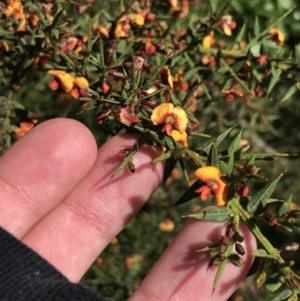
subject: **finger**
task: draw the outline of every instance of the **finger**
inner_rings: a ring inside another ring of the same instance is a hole
[[[205,221],[192,220],[187,223],[151,270],[140,286],[129,301],[153,301],[157,300],[174,301],[186,300],[195,301],[217,300],[215,301],[227,300],[237,287],[240,282],[245,278],[253,260],[251,253],[256,247],[255,239],[245,226],[241,224],[241,231],[244,235],[245,241],[243,244],[246,251],[245,255],[241,256],[243,263],[243,267],[237,267],[230,263],[227,263],[219,284],[214,291],[213,285],[217,270],[216,266],[208,267],[211,260],[209,253],[196,251],[219,241],[224,232],[224,224],[207,222]]]
[[[126,166],[116,177],[111,178],[117,167],[121,164],[123,159],[118,158],[117,153],[123,149],[131,149],[137,140],[137,136],[127,134],[120,136],[115,136],[102,146],[99,152],[97,161],[88,175],[57,208],[51,212],[42,220],[24,237],[23,242],[35,250],[55,266],[59,270],[72,281],[78,281],[99,254],[103,250],[113,237],[117,235],[149,198],[157,188],[161,182],[163,171],[163,163],[153,164],[151,160],[159,155],[161,151],[151,145],[142,145],[134,156],[133,160],[136,170],[132,174]]]
[[[70,119],[59,119],[48,121],[39,125],[14,144],[0,159],[0,225],[9,232],[18,238],[20,238],[40,219],[57,205],[75,186],[85,175],[93,165],[97,154],[97,149],[95,140],[89,130],[84,126],[78,122]]]

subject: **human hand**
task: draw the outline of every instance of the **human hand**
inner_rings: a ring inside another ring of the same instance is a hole
[[[151,160],[160,154],[159,150],[151,146],[143,145],[134,157],[135,174],[125,169],[112,179],[110,177],[120,162],[117,157],[119,150],[132,147],[137,137],[129,134],[114,137],[102,146],[98,152],[94,138],[87,128],[76,121],[68,119],[53,119],[39,125],[11,147],[0,159],[0,225],[47,260],[71,281],[77,282],[107,245],[135,215],[161,183],[163,172],[163,163],[152,164]],[[130,301],[178,300],[226,300],[245,277],[252,263],[251,251],[255,248],[255,240],[245,226],[240,227],[245,239],[244,247],[247,253],[242,257],[243,267],[239,268],[228,263],[217,288],[213,293],[213,283],[216,271],[215,267],[208,268],[210,259],[208,254],[194,251],[220,239],[224,228],[224,224],[192,220],[186,224],[149,273],[135,293],[131,296]]]

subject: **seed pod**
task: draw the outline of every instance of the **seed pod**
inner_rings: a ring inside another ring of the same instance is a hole
[[[254,165],[250,165],[248,166],[247,166],[246,170],[247,174],[252,174],[256,172],[257,171],[257,167]]]
[[[220,246],[219,248],[214,248],[216,249],[211,250],[210,254],[211,258],[213,258],[219,255],[220,255],[221,251],[221,250]]]
[[[257,273],[256,273],[254,277],[253,282],[254,285],[256,290],[259,290],[261,286],[265,283],[266,279],[266,274],[264,270],[262,270]]]
[[[213,258],[212,259],[209,265],[210,266],[214,265],[218,265],[222,263],[224,260],[225,259],[221,256],[219,255]]]
[[[230,262],[234,265],[238,267],[241,267],[242,265],[242,261],[238,255],[236,254],[231,254],[228,259],[229,259]]]
[[[135,166],[132,161],[129,161],[128,163],[128,167],[131,172],[134,173],[135,171]]]
[[[235,249],[238,254],[240,255],[244,255],[245,254],[245,250],[243,246],[241,244],[237,243],[235,245]]]
[[[237,231],[237,233],[236,231],[233,237],[233,240],[237,242],[241,242],[240,243],[244,241],[244,238],[241,233]]]

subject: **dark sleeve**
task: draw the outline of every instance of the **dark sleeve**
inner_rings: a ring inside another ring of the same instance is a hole
[[[0,227],[0,301],[86,301],[106,301],[99,294],[81,284],[75,284],[70,282],[59,272],[45,260]]]

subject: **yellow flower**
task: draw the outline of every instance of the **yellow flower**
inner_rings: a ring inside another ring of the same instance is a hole
[[[181,133],[177,130],[172,130],[172,131],[171,135],[173,139],[181,144],[186,147],[188,146],[187,139],[187,133],[185,132]]]
[[[278,29],[274,28],[271,28],[269,31],[269,35],[270,35],[272,40],[278,45],[281,46],[283,46],[284,42],[284,35],[282,31]]]
[[[88,87],[89,87],[89,83],[85,77],[74,77],[74,84],[80,89],[84,89]]]
[[[173,137],[177,141],[182,140],[183,136],[181,136],[185,131],[187,127],[188,122],[188,118],[186,112],[179,106],[175,106],[171,103],[163,103],[154,109],[151,116],[151,119],[154,125],[158,125],[163,124],[162,131],[166,131],[168,135]],[[180,133],[180,138],[179,136]]]
[[[2,49],[6,51],[7,53],[9,51],[9,47],[6,41],[0,41],[0,51]]]
[[[61,70],[49,70],[49,72],[48,73],[56,78],[60,83],[61,88],[67,92],[70,92],[72,89],[74,85],[74,80],[73,76],[72,76],[65,71]]]
[[[212,194],[214,195],[217,206],[223,206],[226,204],[228,192],[228,182],[221,178],[222,174],[218,167],[211,166],[199,167],[195,172],[195,176],[204,184],[194,192],[200,193],[200,198],[204,201]]]
[[[211,47],[215,41],[214,38],[214,33],[212,30],[208,35],[203,38],[202,43],[203,47],[207,48],[211,48]]]

